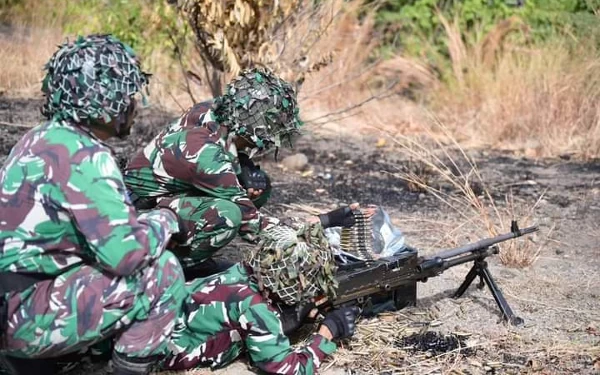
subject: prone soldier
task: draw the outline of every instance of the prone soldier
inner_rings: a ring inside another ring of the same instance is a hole
[[[292,347],[287,335],[296,329],[314,307],[313,300],[325,297],[334,298],[336,291],[336,265],[333,253],[323,233],[323,227],[334,226],[351,226],[355,215],[345,206],[304,223],[293,221],[280,223],[261,232],[259,244],[244,260],[219,273],[186,283],[189,294],[169,344],[169,353],[162,363],[163,368],[173,370],[189,369],[200,366],[219,368],[228,365],[244,352],[248,353],[251,363],[263,372],[274,374],[314,374],[325,357],[336,350],[335,340],[352,336],[355,328],[355,320],[359,313],[359,308],[354,306],[330,311],[306,345]]]

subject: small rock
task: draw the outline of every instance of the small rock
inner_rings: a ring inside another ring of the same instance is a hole
[[[536,359],[529,359],[527,362],[527,366],[532,368],[531,369],[534,371],[538,371],[542,369],[543,367],[540,361]]]
[[[318,175],[317,173],[317,178],[320,178],[326,180],[331,180],[332,178],[332,174],[330,173],[319,173]]]
[[[345,159],[344,164],[349,165],[351,165],[355,163],[351,160],[346,160]]]
[[[319,194],[322,194],[326,192],[326,190],[324,189],[318,188],[320,189],[316,189],[315,192]]]
[[[296,153],[298,154],[291,155],[284,158],[281,163],[284,167],[290,170],[297,171],[301,171],[307,167],[308,163],[308,159],[306,155],[302,153]]]

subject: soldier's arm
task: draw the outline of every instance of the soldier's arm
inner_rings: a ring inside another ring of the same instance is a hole
[[[152,259],[161,255],[172,233],[178,232],[177,216],[167,209],[156,210],[138,216],[135,210],[126,197],[126,190],[121,173],[111,154],[106,150],[99,150],[72,167],[66,191],[65,207],[69,212],[77,229],[82,237],[84,251],[102,268],[115,275],[124,276],[130,275],[145,265]]]
[[[259,212],[252,201],[248,198],[246,190],[242,187],[239,181],[233,164],[229,156],[220,144],[212,143],[206,143],[196,157],[195,163],[196,169],[192,183],[195,188],[212,197],[229,200],[237,204],[240,209],[242,217],[241,228],[240,226],[239,233],[242,238],[250,241],[254,240],[256,235],[261,231],[277,223],[277,219],[269,217]]]
[[[284,333],[280,319],[277,314],[268,307],[266,303],[258,303],[247,309],[241,317],[242,327],[246,332],[245,344],[253,364],[263,371],[273,374],[315,374],[323,359],[337,349],[335,343],[318,334],[314,334],[306,345],[293,347]]]

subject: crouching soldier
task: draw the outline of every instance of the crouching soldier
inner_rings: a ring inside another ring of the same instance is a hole
[[[48,121],[32,129],[15,145],[0,173],[0,357],[16,374],[53,373],[50,368],[21,368],[39,362],[31,359],[53,358],[78,351],[106,338],[114,338],[113,362],[116,375],[147,374],[150,366],[165,354],[166,342],[172,333],[176,317],[186,294],[182,270],[177,258],[164,247],[174,238],[181,242],[178,216],[171,210],[165,208],[138,215],[128,199],[122,176],[109,148],[103,141],[113,136],[123,137],[129,133],[136,111],[135,95],[147,84],[147,74],[142,72],[133,51],[111,35],[90,35],[62,45],[47,64],[42,90],[45,96],[42,112]]]
[[[139,153],[128,164],[125,171],[125,181],[131,192],[132,200],[137,208],[169,207],[175,210],[185,222],[190,232],[188,242],[174,251],[181,261],[187,276],[187,271],[205,261],[239,234],[242,239],[253,242],[260,231],[277,223],[276,219],[263,215],[256,207],[264,203],[270,189],[269,180],[265,173],[250,161],[256,153],[291,144],[291,137],[298,132],[301,124],[299,119],[295,92],[293,87],[264,68],[255,68],[244,72],[229,84],[224,95],[213,100],[196,104],[172,124],[161,132]]]
[[[243,353],[247,351],[252,364],[264,372],[278,374],[311,374],[316,372],[324,358],[336,350],[336,345],[332,340],[350,337],[354,332],[356,318],[359,312],[357,307],[344,308],[330,312],[305,346],[292,347],[286,334],[294,330],[307,315],[315,299],[334,296],[337,284],[334,276],[336,269],[333,253],[323,233],[323,226],[350,226],[353,222],[353,214],[345,207],[321,216],[321,222],[293,223],[289,225],[280,224],[261,232],[259,245],[245,260],[222,272],[187,284],[189,294],[169,346],[170,352],[162,364],[165,369],[188,369],[199,366],[222,367],[230,363]],[[280,304],[300,307],[295,314],[280,314]]]

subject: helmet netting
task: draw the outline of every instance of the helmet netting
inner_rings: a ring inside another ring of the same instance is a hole
[[[89,126],[107,124],[125,113],[131,102],[130,97],[140,91],[148,82],[149,74],[142,72],[138,61],[132,49],[111,35],[92,34],[86,37],[78,37],[74,43],[63,43],[45,66],[47,72],[42,85],[42,91],[45,96],[45,102],[42,108],[42,113],[45,117],[71,121]]]
[[[259,285],[267,291],[276,295],[285,303],[291,305],[302,303],[318,295],[327,295],[334,298],[337,283],[334,277],[336,268],[333,254],[319,224],[301,224],[298,230],[286,225],[279,225],[269,229],[261,234],[259,244],[247,259],[247,264],[253,269]]]
[[[265,68],[254,68],[243,72],[227,86],[226,93],[222,96],[216,99],[216,113],[218,121],[226,126],[239,135],[247,138],[259,148],[263,148],[272,143],[278,148],[285,143],[290,144],[292,136],[299,133],[299,129],[302,124],[298,116],[298,110],[295,91],[290,84],[282,80]]]

